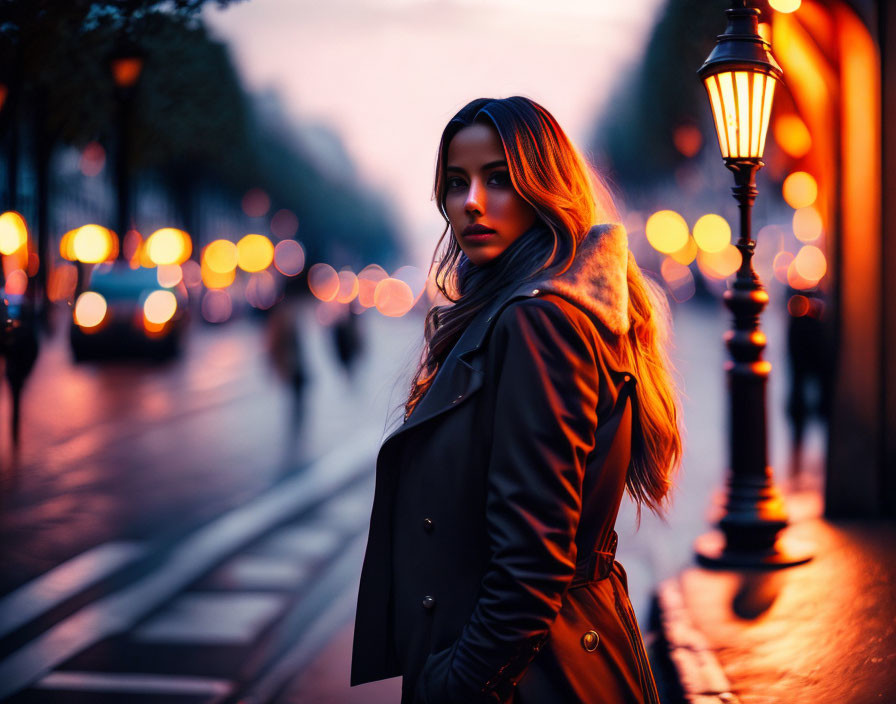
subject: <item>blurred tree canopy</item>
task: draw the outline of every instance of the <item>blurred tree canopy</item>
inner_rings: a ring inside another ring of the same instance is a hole
[[[727,0],[669,0],[653,31],[640,65],[619,84],[602,117],[596,124],[590,144],[591,150],[607,163],[601,165],[609,169],[613,179],[627,191],[638,191],[667,178],[685,158],[675,147],[673,136],[676,129],[683,125],[701,126],[709,112],[705,90],[696,73],[714,46],[716,36],[724,31],[726,24],[725,10],[731,6]],[[704,131],[704,149],[713,137]]]
[[[384,256],[394,253],[395,234],[389,229],[384,205],[353,182],[329,178],[280,133],[267,133],[256,118],[231,62],[227,47],[210,37],[198,13],[208,1],[224,7],[233,0],[0,0],[0,63],[5,75],[0,75],[21,102],[19,122],[30,125],[40,154],[49,155],[56,144],[80,146],[95,140],[117,148],[119,106],[109,64],[110,55],[123,44],[138,47],[145,60],[134,98],[129,160],[135,173],[147,168],[163,175],[188,226],[196,221],[188,211],[195,206],[196,186],[202,181],[219,183],[233,194],[235,204],[247,189],[259,186],[270,194],[274,207],[293,209],[302,223],[302,237],[312,252],[322,250],[315,241],[335,241],[365,257]]]

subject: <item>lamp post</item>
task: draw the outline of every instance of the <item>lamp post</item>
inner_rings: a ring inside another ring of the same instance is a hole
[[[130,141],[131,113],[135,88],[143,68],[144,55],[137,47],[122,41],[108,59],[108,63],[115,85],[119,108],[118,130],[119,136],[116,163],[117,197],[117,228],[119,240],[118,260],[124,260],[124,239],[130,227],[130,178],[128,152]]]
[[[734,173],[735,186],[731,189],[740,209],[740,234],[736,245],[743,259],[730,288],[724,294],[724,303],[733,315],[733,328],[724,337],[731,359],[726,364],[729,399],[729,472],[721,518],[716,525],[720,530],[697,539],[697,561],[709,567],[782,567],[805,563],[811,556],[783,545],[779,534],[788,524],[786,511],[768,463],[767,442],[766,390],[771,364],[761,358],[767,340],[759,325],[760,315],[770,299],[751,263],[755,246],[751,233],[751,210],[757,194],[755,174],[763,165],[762,158],[775,87],[784,74],[758,31],[759,10],[747,7],[747,0],[735,0],[727,11],[728,25],[698,73],[707,90],[722,156],[726,167]]]

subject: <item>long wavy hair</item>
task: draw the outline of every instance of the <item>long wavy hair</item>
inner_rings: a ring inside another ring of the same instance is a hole
[[[517,96],[501,99],[476,99],[464,106],[446,125],[439,144],[433,196],[446,223],[432,258],[436,287],[450,303],[431,307],[424,323],[424,349],[404,406],[407,418],[428,389],[450,351],[475,315],[508,286],[563,273],[574,260],[579,245],[594,224],[619,220],[609,189],[588,165],[551,114],[531,99]],[[632,445],[632,459],[625,487],[641,509],[642,504],[661,514],[672,476],[680,461],[682,448],[679,430],[677,394],[665,349],[668,327],[668,308],[664,294],[642,274],[630,253],[628,271],[630,331],[614,342],[619,364],[633,372],[638,380],[637,400],[638,434]],[[448,146],[459,131],[479,122],[495,128],[504,148],[511,182],[516,192],[534,208],[538,221],[495,259],[478,267],[465,256],[451,230],[445,207],[447,185],[446,164]]]

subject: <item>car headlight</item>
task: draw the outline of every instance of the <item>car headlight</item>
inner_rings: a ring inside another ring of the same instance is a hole
[[[143,306],[144,315],[146,322],[156,326],[162,325],[173,317],[177,309],[177,300],[174,294],[168,290],[155,290],[146,299]]]
[[[86,291],[79,296],[75,304],[73,315],[74,321],[77,325],[83,329],[94,328],[102,323],[106,316],[108,307],[105,298],[99,293],[92,291]]]

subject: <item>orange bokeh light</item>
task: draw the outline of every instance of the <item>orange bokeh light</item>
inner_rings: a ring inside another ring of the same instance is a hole
[[[365,308],[369,308],[375,306],[375,301],[374,297],[377,284],[384,279],[388,277],[388,273],[381,267],[375,264],[371,264],[362,269],[358,276],[359,288],[358,299],[359,303]]]
[[[693,157],[699,152],[703,142],[703,137],[699,128],[693,125],[681,125],[674,130],[673,135],[673,142],[676,148],[684,156],[689,158]]]
[[[359,289],[359,284],[357,276],[349,270],[343,270],[338,272],[339,287],[335,299],[338,303],[349,303],[357,296]]]
[[[697,263],[700,270],[707,277],[713,279],[724,279],[735,273],[742,263],[742,258],[740,252],[733,244],[729,244],[727,247],[717,252],[707,252],[702,250],[697,253]]]
[[[77,300],[74,309],[74,322],[81,327],[86,328],[96,327],[104,320],[107,310],[107,305],[103,296],[96,292],[88,291],[81,294]]]
[[[147,239],[144,245],[147,256],[154,265],[165,265],[180,264],[188,260],[192,251],[192,241],[187,233],[179,229],[166,227],[153,232]]]
[[[210,271],[221,274],[233,273],[238,263],[238,252],[236,244],[228,240],[222,239],[218,239],[208,244],[203,252],[202,259],[203,268],[208,268]]]
[[[802,242],[811,242],[818,239],[823,234],[823,223],[821,215],[814,207],[809,206],[796,210],[793,217],[793,229],[795,237]]]
[[[774,258],[773,265],[774,276],[782,283],[786,284],[788,283],[787,276],[790,266],[793,262],[794,256],[791,252],[785,250],[777,253]]]
[[[813,245],[804,245],[797,254],[793,262],[793,266],[801,278],[818,282],[825,275],[827,268],[826,258],[823,252],[817,247]]]
[[[648,241],[660,253],[670,254],[679,250],[686,246],[689,234],[689,230],[686,222],[680,214],[671,210],[660,210],[649,217],[645,226],[645,230]]]
[[[816,181],[808,172],[798,171],[788,175],[783,184],[782,190],[784,199],[792,208],[797,209],[804,208],[812,205],[816,201],[818,194],[818,186]]]
[[[414,296],[410,287],[406,282],[390,277],[382,280],[377,284],[374,294],[375,308],[382,314],[389,317],[399,317],[405,315],[412,307],[414,303]]]
[[[322,301],[330,301],[334,300],[339,292],[340,286],[340,280],[338,274],[332,266],[324,263],[317,263],[310,268],[308,274],[308,285],[313,295]]]
[[[274,261],[274,247],[270,240],[262,234],[247,234],[237,242],[238,260],[238,267],[249,273],[259,272],[267,268]]]
[[[773,123],[773,133],[775,140],[784,152],[793,158],[798,159],[806,155],[812,147],[812,139],[809,131],[802,119],[793,114],[779,116]]]
[[[18,212],[12,211],[8,211],[0,214],[0,253],[5,255],[12,254],[27,244],[28,236],[27,227],[23,217]]]

